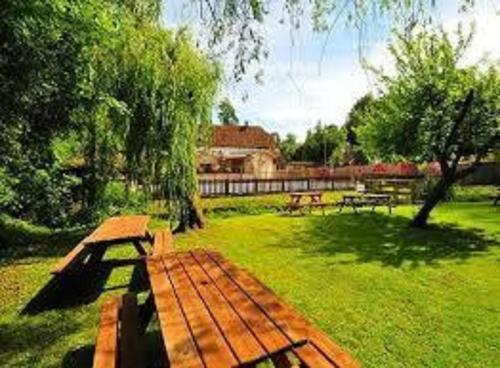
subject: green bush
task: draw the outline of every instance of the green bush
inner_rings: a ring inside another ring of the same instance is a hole
[[[99,219],[119,214],[134,213],[147,213],[150,202],[149,197],[142,192],[138,191],[127,191],[124,183],[116,181],[114,181],[107,184],[102,197],[98,205],[96,218]]]

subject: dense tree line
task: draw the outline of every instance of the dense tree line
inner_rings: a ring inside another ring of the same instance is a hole
[[[192,219],[196,188],[194,157],[195,138],[200,122],[208,120],[217,86],[218,70],[191,43],[188,35],[181,31],[175,33],[164,29],[159,25],[160,0],[85,0],[27,1],[6,0],[0,10],[0,190],[0,210],[14,216],[50,226],[60,226],[94,219],[106,210],[106,194],[112,181],[124,176],[129,186],[135,182],[144,191],[158,187],[170,201],[178,218],[185,223]],[[72,159],[78,170],[68,164]]]

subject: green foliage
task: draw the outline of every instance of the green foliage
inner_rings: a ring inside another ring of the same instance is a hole
[[[381,97],[375,104],[371,112],[365,115],[366,126],[360,127],[361,142],[370,156],[385,159],[400,157],[419,162],[435,161],[442,162],[456,162],[471,156],[482,158],[492,147],[499,134],[500,120],[500,75],[497,68],[492,65],[486,68],[475,66],[464,67],[461,63],[464,54],[471,42],[471,36],[458,32],[459,41],[454,45],[447,34],[442,31],[416,31],[410,39],[399,35],[397,42],[390,49],[396,64],[396,76],[392,77],[379,73],[381,91]],[[468,96],[473,96],[469,105]]]
[[[160,0],[87,0],[79,2],[60,0],[45,4],[37,0],[18,1],[8,0],[2,7],[0,45],[0,121],[0,159],[2,196],[1,209],[12,215],[50,226],[57,226],[74,221],[93,221],[101,213],[107,213],[105,198],[108,182],[122,177],[148,191],[153,187],[158,188],[180,209],[190,202],[196,191],[194,160],[194,140],[200,122],[207,121],[218,81],[218,69],[191,45],[189,35],[182,31],[176,33],[163,29],[159,22]],[[81,187],[75,194],[76,174],[82,180]]]
[[[299,149],[300,145],[297,141],[297,138],[294,134],[290,133],[286,135],[285,139],[279,141],[279,148],[284,157],[286,161],[292,161],[294,158],[298,149]]]
[[[363,117],[368,114],[373,105],[375,100],[372,94],[368,93],[356,101],[350,111],[344,126],[347,130],[347,139],[348,143],[352,146],[359,144],[358,141],[356,131],[364,122]]]
[[[142,191],[128,191],[124,183],[115,181],[108,182],[101,198],[99,198],[100,203],[98,207],[102,212],[97,215],[101,218],[107,217],[123,213],[145,213],[148,211],[151,201],[147,194]]]
[[[466,34],[459,28],[456,34],[458,41],[454,43],[445,31],[423,28],[404,36],[399,35],[395,44],[391,46],[390,51],[395,61],[395,76],[384,75],[381,71],[376,72],[380,79],[380,97],[365,117],[365,125],[358,129],[362,146],[369,157],[386,160],[403,159],[419,162],[439,162],[441,177],[429,191],[425,202],[413,221],[414,226],[425,226],[431,211],[441,200],[445,199],[454,183],[472,173],[494,147],[500,138],[500,72],[495,65],[463,66],[463,56],[472,41],[472,33]],[[463,161],[468,161],[467,167],[459,166]]]
[[[224,98],[219,104],[218,109],[219,110],[218,114],[219,122],[225,125],[236,125],[240,122],[236,114],[235,108],[233,106],[231,102],[228,98]]]
[[[311,161],[320,164],[327,164],[334,151],[345,142],[345,132],[334,125],[329,125],[323,126],[319,122],[314,129],[308,130],[305,142],[300,147],[296,152],[295,159],[303,161]]]

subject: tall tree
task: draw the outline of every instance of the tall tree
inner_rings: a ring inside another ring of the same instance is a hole
[[[224,98],[219,104],[218,109],[219,110],[218,115],[219,121],[224,125],[236,125],[240,122],[236,114],[236,111],[230,100],[228,98]]]
[[[366,117],[366,125],[360,128],[361,143],[373,155],[385,159],[402,158],[418,162],[439,162],[441,175],[436,185],[432,188],[423,205],[413,220],[412,225],[422,227],[426,225],[431,211],[445,196],[450,187],[457,181],[464,178],[475,170],[500,138],[500,75],[497,67],[490,65],[464,66],[463,57],[472,41],[472,33],[466,34],[459,29],[457,33],[458,42],[452,42],[449,35],[442,30],[426,29],[413,32],[410,36],[399,36],[389,50],[394,57],[396,73],[394,77],[378,71],[381,97],[375,104],[375,108]]]
[[[279,147],[281,152],[286,160],[289,161],[293,160],[296,153],[300,146],[300,145],[297,141],[297,137],[293,134],[292,133],[288,133],[285,138],[286,139],[280,140]]]
[[[163,28],[159,19],[160,0],[88,0],[76,2],[68,0],[46,3],[35,0],[18,1],[6,0],[0,10],[0,126],[0,181],[2,197],[1,210],[19,217],[53,226],[62,226],[70,215],[76,221],[94,220],[102,214],[103,198],[108,183],[118,177],[118,163],[124,157],[124,172],[130,181],[136,181],[142,189],[159,188],[172,205],[172,212],[181,224],[192,223],[197,189],[194,154],[196,132],[201,122],[208,121],[217,87],[219,70],[194,47],[185,32],[173,32]],[[76,136],[81,150],[77,153],[83,160],[82,205],[74,205],[78,197],[72,191],[77,177],[68,174],[61,165],[54,150],[54,142]],[[73,208],[80,208],[82,213],[75,214]]]
[[[339,128],[334,125],[329,125],[323,126],[319,121],[314,129],[308,130],[305,141],[304,142],[297,151],[296,158],[301,160],[310,161],[320,164],[326,165],[336,148],[340,145],[345,138]]]
[[[347,130],[347,141],[351,146],[358,145],[358,141],[356,131],[363,123],[363,116],[367,114],[374,103],[374,98],[372,94],[368,93],[360,98],[355,102],[348,115],[344,126]]]

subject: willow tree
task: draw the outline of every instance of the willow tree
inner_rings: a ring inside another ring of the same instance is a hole
[[[200,225],[200,218],[195,206],[197,189],[195,158],[196,142],[199,128],[210,121],[210,114],[217,87],[219,73],[216,65],[210,62],[197,50],[193,47],[187,34],[182,31],[177,33],[167,31],[154,24],[140,26],[140,30],[126,47],[124,58],[124,72],[119,91],[119,99],[125,102],[129,110],[128,125],[124,148],[128,175],[131,180],[141,183],[143,188],[159,188],[180,220],[180,227]]]
[[[429,191],[424,203],[411,223],[419,228],[425,226],[432,210],[446,195],[451,186],[476,170],[500,140],[500,72],[496,64],[467,66],[463,59],[473,40],[472,35],[459,31],[456,36],[457,41],[453,42],[449,34],[441,30],[425,29],[413,32],[410,36],[399,36],[390,49],[395,65],[395,74],[387,74],[380,70],[376,72],[379,78],[380,96],[366,115],[364,124],[358,131],[362,145],[369,156],[389,160],[394,158],[410,160],[416,162],[437,162],[441,168],[439,180]]]
[[[201,121],[207,121],[218,79],[217,68],[193,45],[185,32],[168,31],[160,25],[160,0],[88,0],[80,1],[60,0],[46,3],[35,0],[18,1],[6,0],[0,10],[0,125],[0,210],[28,220],[53,226],[64,226],[70,216],[79,221],[95,220],[102,211],[104,193],[109,182],[119,178],[121,165],[126,169],[126,174],[140,183],[142,188],[159,187],[178,213],[182,224],[188,223],[196,191],[194,164],[195,135]],[[53,149],[55,141],[68,140],[69,136],[78,148],[74,154],[84,161],[82,169],[83,206],[76,205],[80,196],[74,196],[72,183],[80,178],[66,174]],[[75,213],[72,209],[80,207],[83,212]]]

